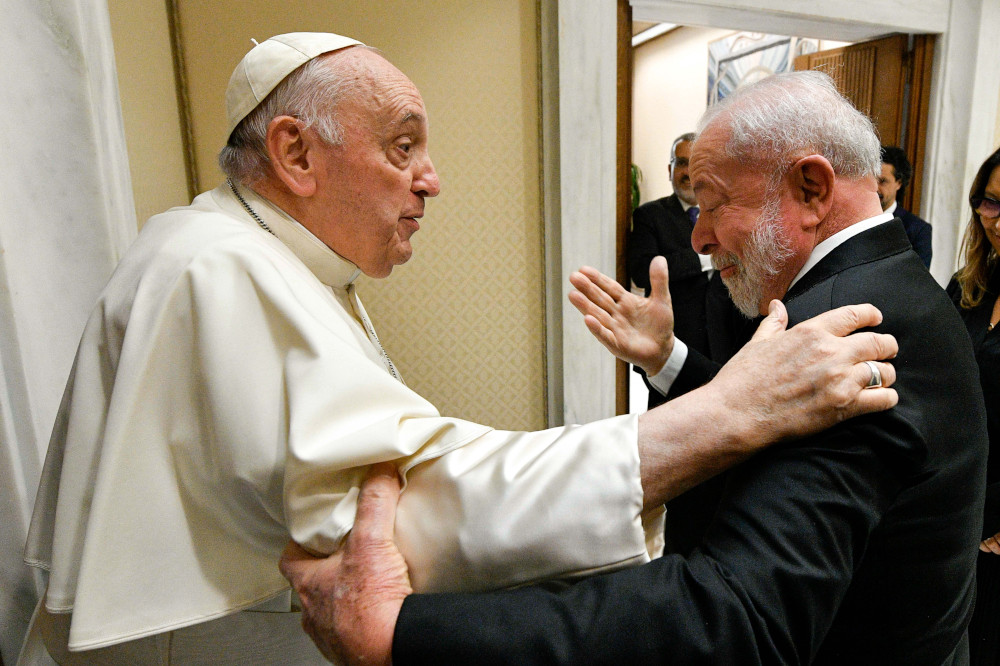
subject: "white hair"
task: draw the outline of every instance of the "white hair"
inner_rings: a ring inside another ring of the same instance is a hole
[[[881,169],[880,143],[872,122],[837,91],[835,84],[827,74],[815,70],[773,75],[754,84],[741,88],[706,111],[698,125],[698,134],[717,121],[727,123],[730,135],[725,148],[727,156],[736,160],[764,165],[771,174],[773,185],[779,179],[786,160],[805,151],[821,155],[829,161],[836,174],[851,178],[880,175]]]
[[[235,182],[250,186],[267,177],[270,162],[266,144],[267,128],[273,118],[285,115],[297,118],[307,127],[312,127],[323,141],[330,145],[339,145],[343,140],[343,129],[338,119],[337,106],[342,99],[356,94],[362,87],[364,65],[353,62],[348,66],[337,66],[337,60],[321,55],[305,63],[287,77],[252,111],[233,130],[226,145],[219,153],[218,162],[222,171]],[[360,46],[351,47],[377,51],[370,47]]]

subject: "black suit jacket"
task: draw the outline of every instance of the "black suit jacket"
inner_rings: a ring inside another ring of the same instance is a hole
[[[394,664],[648,664],[885,664],[932,665],[962,663],[967,651],[964,637],[973,602],[973,572],[980,533],[986,451],[985,415],[969,338],[950,301],[912,252],[899,222],[891,222],[859,234],[826,257],[786,294],[792,323],[847,303],[872,302],[882,310],[885,320],[878,330],[895,334],[901,347],[895,364],[900,402],[893,410],[848,420],[818,435],[767,449],[728,474],[722,499],[702,542],[687,558],[671,554],[644,566],[583,580],[564,589],[537,587],[474,595],[410,595],[402,605],[393,646]]]
[[[930,224],[909,211],[898,205],[893,214],[902,221],[907,236],[914,250],[928,269],[932,259],[932,229]]]

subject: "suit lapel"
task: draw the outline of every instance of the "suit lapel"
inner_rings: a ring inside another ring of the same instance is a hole
[[[909,242],[902,225],[898,218],[867,230],[849,239],[834,249],[796,283],[792,287],[782,300],[787,303],[818,284],[843,271],[855,266],[884,258],[910,249]]]

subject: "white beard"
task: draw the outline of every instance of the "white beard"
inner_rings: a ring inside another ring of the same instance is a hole
[[[791,244],[782,224],[779,200],[775,197],[768,201],[762,209],[755,226],[746,243],[743,260],[732,253],[713,254],[712,259],[714,267],[733,265],[736,270],[731,276],[723,279],[732,300],[738,309],[749,318],[755,317],[759,314],[766,284],[769,279],[777,275],[783,264],[792,254]]]

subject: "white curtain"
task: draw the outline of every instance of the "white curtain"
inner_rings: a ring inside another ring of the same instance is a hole
[[[0,654],[5,665],[15,664],[27,622],[45,582],[22,563],[22,551],[40,472],[54,417],[88,311],[136,230],[106,2],[89,0],[0,0],[0,118],[0,249],[0,591]]]

